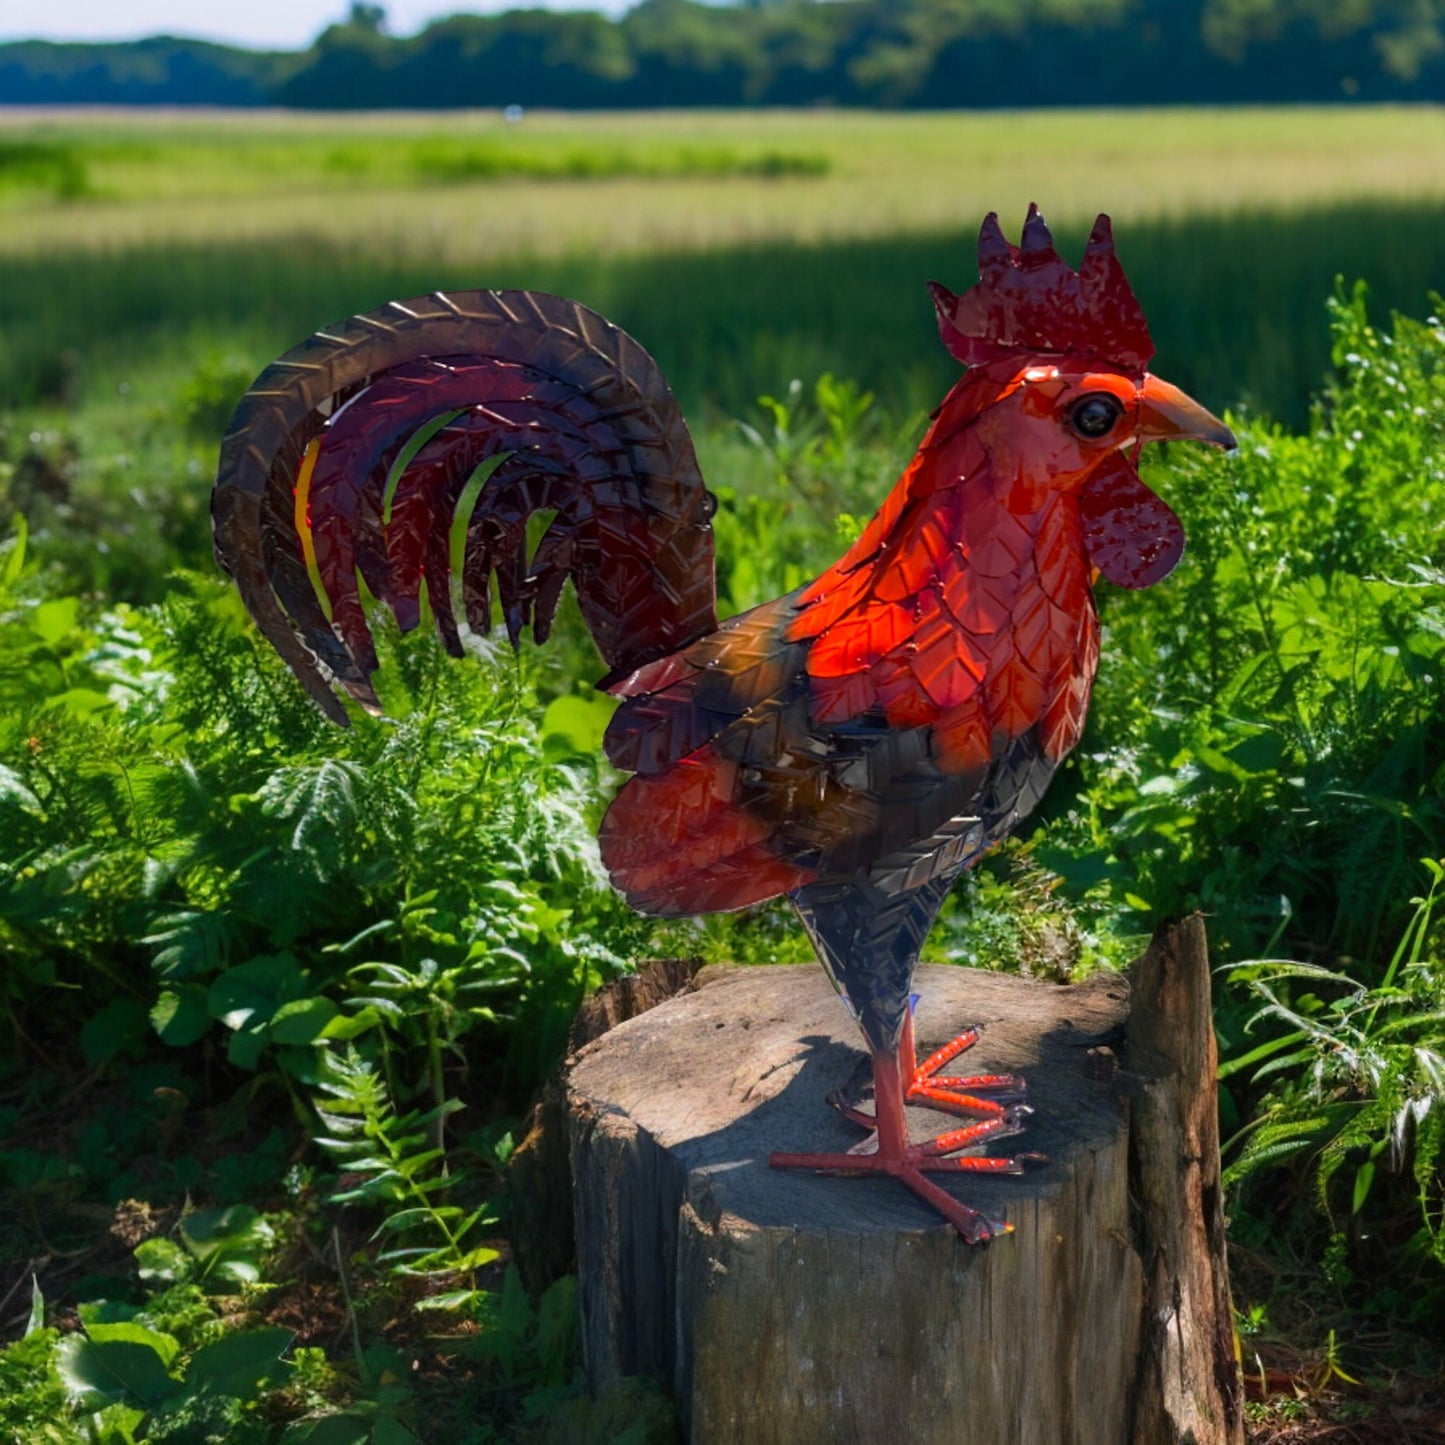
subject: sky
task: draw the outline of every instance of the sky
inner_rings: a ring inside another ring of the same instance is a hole
[[[350,0],[245,0],[239,6],[193,0],[0,0],[0,42],[17,39],[84,40],[122,40],[163,33],[198,37],[258,48],[298,49],[307,45],[325,26],[343,18],[350,12]],[[432,19],[464,11],[482,13],[520,7],[524,0],[382,0],[392,35],[413,34]],[[633,0],[525,0],[526,5],[558,9],[594,9],[616,15],[629,8]]]

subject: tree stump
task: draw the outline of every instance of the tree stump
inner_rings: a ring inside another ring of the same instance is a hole
[[[652,1376],[669,1387],[694,1445],[808,1445],[813,1442],[895,1445],[1236,1445],[1244,1439],[1233,1359],[1219,1194],[1208,968],[1202,924],[1195,918],[1155,938],[1130,988],[1117,974],[1066,987],[944,966],[919,970],[917,1032],[924,1052],[974,1022],[986,1027],[967,1069],[1025,1074],[1035,1112],[1026,1134],[1001,1146],[1047,1153],[1023,1178],[931,1176],[991,1217],[1009,1219],[1014,1235],[972,1248],[895,1181],[770,1170],[770,1151],[847,1149],[861,1135],[824,1103],[832,1089],[857,1099],[871,1076],[854,1027],[819,967],[704,969],[692,990],[618,1026],[574,1057],[567,1088],[585,1362],[594,1390],[632,1373]],[[915,1139],[956,1127],[949,1115],[909,1109]]]

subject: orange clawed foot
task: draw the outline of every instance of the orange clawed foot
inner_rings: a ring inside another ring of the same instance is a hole
[[[1016,1075],[992,1074],[965,1076],[943,1076],[939,1071],[977,1043],[982,1033],[981,1028],[974,1025],[921,1061],[913,1063],[913,1072],[906,1091],[906,1102],[960,1114],[989,1117],[1006,1112],[1010,1107],[1022,1116],[1030,1112],[1023,1101],[1027,1091],[1026,1080]],[[916,1061],[912,1011],[910,1007],[900,1041],[900,1055],[906,1061]],[[1002,1099],[978,1097],[981,1093],[1006,1096]]]
[[[1024,1092],[1023,1081],[1013,1076],[989,1075],[966,1078],[938,1077],[937,1071],[978,1039],[978,1030],[969,1030],[920,1064],[916,1063],[910,1017],[896,1053],[874,1053],[875,1112],[871,1115],[835,1097],[829,1099],[849,1119],[870,1131],[870,1137],[845,1153],[773,1153],[771,1167],[806,1169],[829,1174],[881,1173],[893,1176],[937,1210],[969,1243],[980,1243],[1013,1230],[1010,1224],[986,1218],[924,1177],[924,1172],[1022,1174],[1025,1164],[1043,1159],[1033,1152],[1002,1158],[960,1154],[989,1140],[1010,1137],[1021,1132],[1029,1109],[1018,1102],[1003,1103],[976,1097],[975,1090],[1001,1091],[1016,1097]],[[982,1117],[971,1124],[917,1144],[908,1142],[904,1104],[909,1102]]]

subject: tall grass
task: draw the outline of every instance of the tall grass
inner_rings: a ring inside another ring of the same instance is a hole
[[[282,113],[0,112],[0,139],[65,154],[84,189],[42,188],[0,195],[0,254],[307,235],[472,262],[507,253],[642,252],[791,238],[815,241],[942,231],[973,224],[990,208],[1012,216],[1036,200],[1054,222],[1086,223],[1101,209],[1121,220],[1330,205],[1353,200],[1445,200],[1445,127],[1428,107],[1278,108],[896,114],[837,112],[529,113],[519,126],[496,114],[310,116]]]
[[[691,416],[737,415],[761,393],[829,371],[858,380],[897,415],[932,407],[957,370],[935,338],[925,280],[936,277],[960,289],[976,275],[973,226],[965,230],[815,244],[784,240],[653,255],[552,256],[520,253],[480,265],[397,254],[357,241],[347,246],[306,240],[159,245],[91,254],[12,257],[0,264],[0,407],[87,400],[94,418],[134,424],[137,398],[165,399],[210,355],[233,356],[238,372],[255,371],[313,328],[380,302],[449,287],[529,287],[575,296],[615,319],[653,351]],[[1367,280],[1382,318],[1391,307],[1417,313],[1445,277],[1445,201],[1429,203],[1354,203],[1294,211],[1136,221],[1117,227],[1119,250],[1152,324],[1159,371],[1217,407],[1234,403],[1298,424],[1330,363],[1322,300],[1339,274]],[[1084,224],[1056,226],[1060,248],[1075,259],[1083,246]]]
[[[978,221],[995,208],[1014,231],[1031,199],[1042,203],[1066,253],[1077,255],[1096,210],[1114,214],[1122,253],[1155,329],[1161,371],[1218,403],[1243,403],[1298,423],[1328,363],[1321,302],[1338,274],[1367,280],[1380,307],[1416,311],[1445,276],[1445,131],[1431,108],[1350,107],[1115,112],[530,114],[515,126],[495,114],[344,116],[0,112],[0,263],[0,407],[86,402],[89,425],[134,427],[141,401],[163,402],[209,357],[253,371],[314,327],[385,300],[444,287],[526,286],[574,295],[614,317],[655,353],[692,416],[739,413],[760,393],[830,371],[865,384],[898,416],[931,406],[955,370],[932,338],[925,279],[968,284]]]

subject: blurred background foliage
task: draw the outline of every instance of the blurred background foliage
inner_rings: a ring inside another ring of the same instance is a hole
[[[388,35],[384,6],[358,4],[300,53],[262,53],[165,36],[119,45],[16,43],[0,47],[0,103],[278,104],[306,108],[436,108],[515,105],[578,108],[727,105],[921,107],[1426,99],[1438,96],[1445,69],[1445,21],[1437,6],[1400,0],[1086,0],[757,0],[733,7],[686,0],[644,0],[620,17],[520,9],[494,16],[455,15],[405,38]]]

